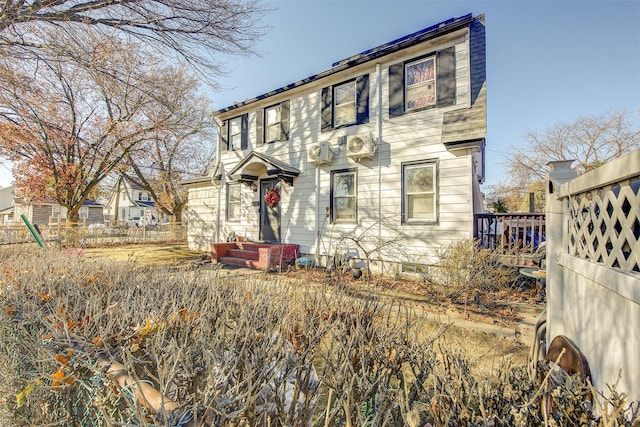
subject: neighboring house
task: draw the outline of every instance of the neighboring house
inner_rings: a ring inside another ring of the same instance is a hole
[[[66,219],[66,208],[60,206],[56,203],[51,202],[33,203],[26,199],[15,194],[13,185],[0,190],[0,220],[0,224],[9,225],[21,223],[21,216],[23,213],[31,223],[38,224],[48,224],[51,222],[57,223]],[[96,202],[87,200],[79,210],[79,217],[80,221],[85,221],[89,224],[102,224],[104,220],[103,215],[103,206]]]
[[[132,224],[143,218],[146,223],[155,225],[162,214],[160,210],[156,208],[156,204],[149,192],[127,179],[121,179],[116,184],[110,194],[110,196],[104,203],[106,207],[106,217],[109,222],[130,223]]]
[[[0,190],[0,225],[5,225],[13,222],[14,218],[13,199],[13,185],[8,187],[2,188]]]
[[[189,246],[194,249],[208,250],[210,243],[224,241],[234,234],[248,240],[299,244],[301,253],[323,257],[331,254],[337,241],[352,237],[369,246],[386,246],[389,250],[386,259],[401,262],[432,262],[444,246],[456,240],[472,237],[473,213],[483,211],[479,185],[483,180],[486,127],[485,17],[469,15],[445,21],[337,62],[328,70],[273,91],[219,110],[215,114],[219,129],[217,161],[209,176],[184,181],[189,189],[188,225]]]

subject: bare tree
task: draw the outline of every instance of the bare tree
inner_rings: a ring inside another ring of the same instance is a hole
[[[528,211],[529,194],[534,193],[536,211],[544,211],[545,180],[548,173],[547,162],[555,160],[576,160],[574,168],[581,174],[640,148],[640,116],[634,116],[626,110],[615,110],[604,114],[580,117],[572,122],[561,122],[551,125],[544,133],[532,132],[525,134],[525,142],[520,146],[511,146],[507,154],[505,163],[508,169],[508,181],[497,185],[490,189],[489,198],[503,200],[510,211]]]
[[[562,122],[551,125],[544,134],[533,132],[526,134],[524,146],[511,147],[507,160],[510,182],[520,188],[528,188],[531,183],[545,180],[548,172],[547,163],[553,160],[576,160],[575,169],[581,174],[605,163],[613,159],[624,155],[640,147],[640,117],[632,117],[628,111],[618,110],[606,114],[580,117],[573,122],[564,123]]]
[[[48,47],[51,41],[41,37],[42,31],[64,28],[70,31],[81,29],[99,33],[132,37],[146,45],[176,54],[193,65],[206,67],[209,72],[219,70],[213,55],[220,53],[239,53],[250,52],[255,39],[265,32],[258,24],[265,12],[257,0],[122,0],[104,1],[82,0],[50,0],[34,1],[6,0],[0,6],[0,48],[11,49],[12,53],[37,50]]]
[[[187,178],[206,174],[214,153],[214,127],[209,99],[199,95],[199,85],[194,76],[189,74],[184,68],[175,70],[174,76],[179,79],[180,84],[173,87],[166,95],[170,98],[157,105],[153,105],[153,110],[146,114],[151,115],[157,114],[157,109],[172,106],[174,116],[180,117],[173,126],[156,128],[152,136],[136,149],[129,152],[121,169],[127,179],[149,192],[159,209],[176,222],[181,222],[182,212],[187,202],[187,190],[178,183]]]
[[[153,139],[143,145],[144,149],[129,153],[126,164],[128,167],[123,175],[129,180],[149,192],[159,209],[177,223],[182,221],[182,213],[187,203],[187,189],[180,185],[180,181],[190,177],[204,175],[212,161],[214,153],[214,128],[205,99],[182,104],[188,107],[183,113],[192,119],[188,121],[189,126],[179,129],[159,130]]]
[[[84,45],[69,43],[66,47],[48,51],[45,62],[41,57],[15,62],[5,59],[0,65],[0,154],[15,162],[14,173],[17,188],[34,201],[53,200],[67,208],[67,220],[76,223],[79,209],[85,201],[94,197],[100,183],[121,164],[140,145],[155,138],[160,130],[181,132],[189,126],[193,116],[184,114],[184,86],[193,87],[193,81],[179,68],[161,66],[158,60],[142,47],[119,39],[87,34]],[[81,62],[73,61],[73,57],[85,59]]]

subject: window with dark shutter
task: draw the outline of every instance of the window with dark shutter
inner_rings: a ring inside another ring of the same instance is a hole
[[[455,48],[451,47],[430,55],[389,66],[389,117],[396,117],[401,116],[410,111],[419,111],[428,108],[449,106],[456,103],[455,54]]]
[[[334,86],[333,101],[333,127],[336,128],[353,124],[356,122],[356,90],[355,81],[351,81],[339,84]]]
[[[272,143],[281,140],[281,108],[280,104],[278,104],[265,108],[265,114],[264,141],[267,143]]]
[[[228,120],[228,141],[227,145],[229,150],[244,150],[248,148],[248,113]]]
[[[278,141],[285,141],[289,139],[289,100],[256,111],[256,138],[257,144],[272,143]]]
[[[321,92],[321,131],[325,132],[336,128],[369,122],[369,75],[365,74],[353,80],[344,82],[336,85],[323,88]]]

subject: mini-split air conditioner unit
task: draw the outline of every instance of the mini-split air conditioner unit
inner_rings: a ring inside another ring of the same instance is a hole
[[[325,141],[318,144],[311,145],[308,149],[307,153],[309,162],[315,164],[315,165],[330,164],[333,156],[333,152],[330,147],[328,142]]]
[[[350,135],[346,137],[347,156],[357,161],[358,161],[364,158],[372,159],[376,150],[376,144],[370,133],[365,134]]]

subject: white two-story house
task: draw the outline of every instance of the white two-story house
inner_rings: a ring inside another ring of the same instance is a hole
[[[225,241],[231,234],[247,240],[298,244],[301,253],[321,258],[332,255],[338,242],[346,244],[354,239],[374,252],[376,247],[387,248],[377,254],[390,261],[420,263],[434,261],[442,247],[458,239],[472,237],[473,213],[483,211],[479,185],[483,179],[486,129],[486,74],[484,17],[470,14],[439,23],[337,62],[325,71],[256,97],[219,110],[214,114],[219,127],[217,160],[209,176],[189,180],[188,234],[190,248],[207,250],[211,243]]]
[[[127,223],[131,225],[154,225],[162,220],[162,213],[157,207],[150,193],[128,179],[122,178],[117,181],[113,188],[108,194],[108,198],[104,202],[107,220],[111,223]]]

